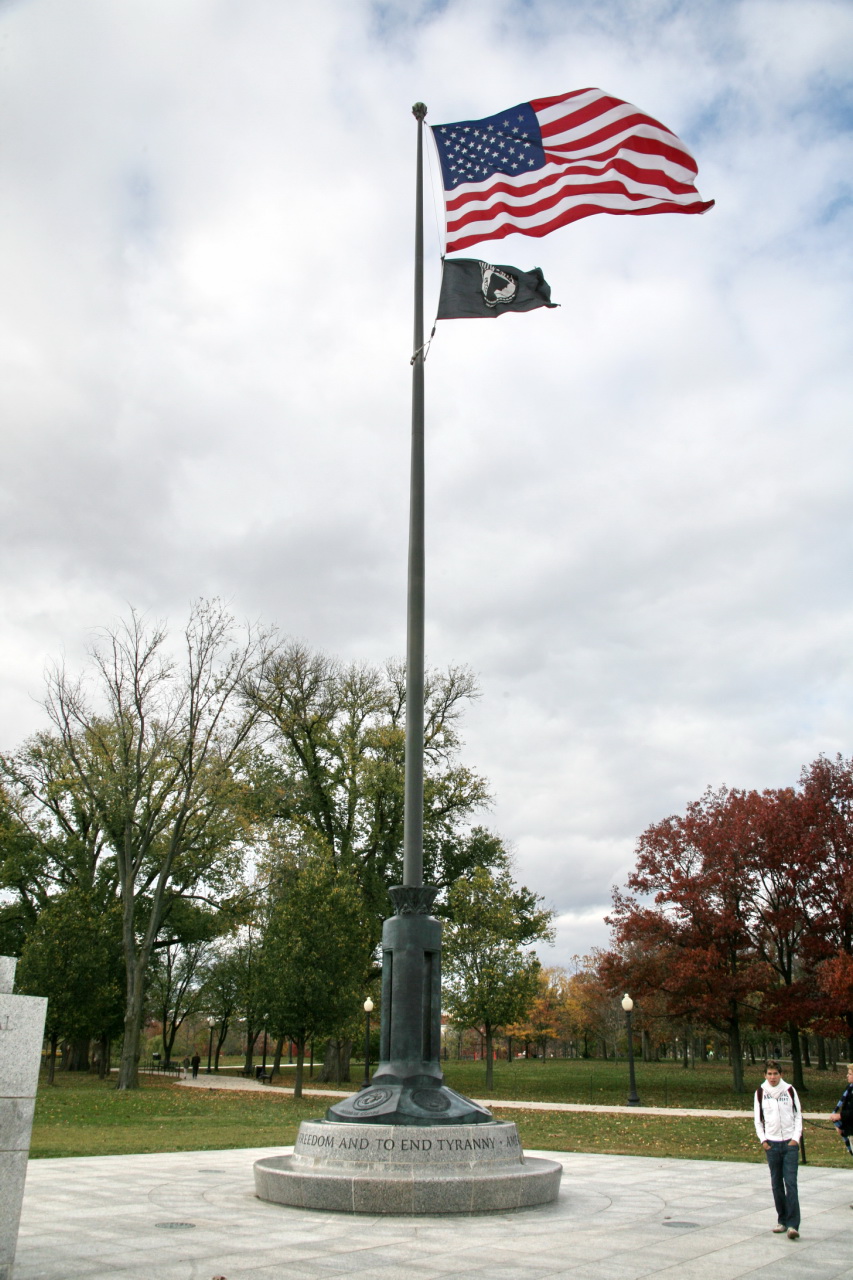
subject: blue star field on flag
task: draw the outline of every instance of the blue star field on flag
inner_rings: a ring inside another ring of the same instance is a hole
[[[433,131],[440,157],[445,189],[449,190],[464,182],[478,182],[500,173],[513,175],[542,168],[546,162],[541,133],[535,112],[529,104],[525,103],[499,114],[482,119],[437,126]]]

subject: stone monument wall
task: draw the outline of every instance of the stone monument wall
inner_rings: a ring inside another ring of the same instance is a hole
[[[12,1275],[29,1150],[47,1006],[47,999],[12,994],[16,961],[9,957],[0,957],[0,1280],[12,1280]]]

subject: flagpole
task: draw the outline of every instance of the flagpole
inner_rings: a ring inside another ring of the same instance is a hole
[[[424,366],[423,283],[423,123],[428,108],[418,101],[411,109],[418,123],[416,188],[412,416],[407,614],[405,779],[404,802],[404,886],[420,887],[423,883],[424,634],[425,576],[424,509]]]

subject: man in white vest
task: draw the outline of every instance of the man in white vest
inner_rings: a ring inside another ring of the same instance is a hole
[[[789,1240],[799,1239],[800,1213],[797,1186],[799,1144],[802,1133],[802,1114],[799,1099],[794,1088],[783,1080],[779,1061],[767,1060],[765,1066],[765,1081],[756,1091],[754,1103],[754,1117],[756,1133],[766,1153],[777,1216],[777,1226],[772,1229],[777,1233],[787,1232]]]

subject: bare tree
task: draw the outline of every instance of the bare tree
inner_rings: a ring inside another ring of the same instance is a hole
[[[156,939],[176,897],[213,900],[227,891],[241,860],[241,771],[247,762],[257,712],[237,696],[247,679],[260,677],[274,649],[272,634],[248,626],[235,642],[235,622],[218,600],[195,603],[184,633],[182,660],[169,656],[164,625],[149,626],[136,611],[114,629],[104,631],[92,650],[87,677],[74,680],[59,666],[49,673],[45,706],[67,754],[74,777],[114,856],[121,904],[126,983],[126,1007],[118,1089],[136,1088],[146,975]]]

